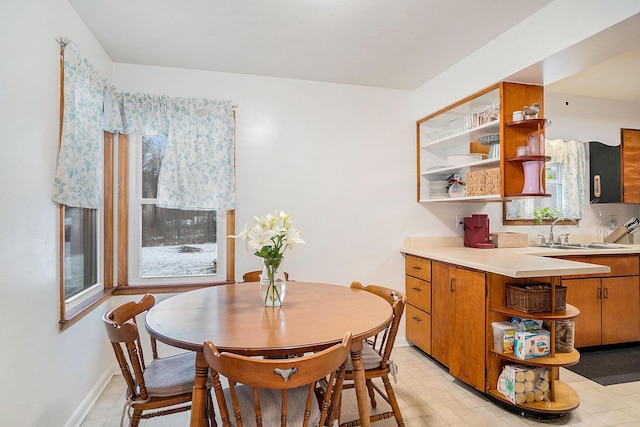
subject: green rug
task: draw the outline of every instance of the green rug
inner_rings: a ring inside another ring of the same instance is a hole
[[[640,345],[633,346],[592,350],[588,349],[584,350],[580,350],[580,361],[575,365],[566,368],[578,374],[605,386],[610,385],[636,381],[640,381]]]

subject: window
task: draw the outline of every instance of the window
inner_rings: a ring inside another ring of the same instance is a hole
[[[555,219],[556,214],[563,212],[562,181],[562,165],[553,163],[555,164],[547,164],[545,168],[546,184],[546,193],[552,197],[543,197],[527,199],[518,199],[514,201],[508,202],[504,205],[504,221],[505,225],[521,225],[544,224]]]
[[[64,266],[63,270],[64,278],[64,298],[69,308],[78,303],[85,295],[89,294],[98,283],[100,275],[98,271],[98,242],[99,238],[98,227],[98,210],[90,209],[66,207],[64,211]]]
[[[555,140],[545,140],[545,153],[550,159],[546,164],[545,170],[546,192],[552,197],[540,198],[528,198],[516,199],[503,205],[503,225],[521,225],[550,224],[556,218],[569,218],[575,220],[583,219],[584,209],[584,202],[588,189],[585,185],[586,165],[585,144],[575,140],[553,139]]]
[[[59,329],[65,329],[114,293],[140,293],[160,290],[176,292],[233,280],[233,241],[227,243],[227,234],[233,234],[234,211],[187,211],[158,208],[155,204],[155,195],[164,138],[137,138],[138,143],[128,144],[133,137],[104,133],[104,201],[100,209],[76,208],[60,205],[61,300]],[[116,201],[115,187],[120,190]],[[117,272],[117,287],[114,276]]]
[[[226,257],[226,235],[233,233],[235,197],[234,156],[235,114],[230,100],[223,101],[121,93],[98,74],[73,42],[60,37],[60,123],[59,146],[52,198],[58,205],[59,255],[60,328],[64,329],[114,293],[137,293],[158,291],[157,285],[176,285],[171,287],[163,286],[160,291],[174,292],[233,280],[233,256]],[[131,145],[128,134],[149,130],[171,134],[175,139],[166,153],[166,164],[160,177],[160,169],[166,142],[164,138],[139,138]],[[230,209],[225,212],[195,211],[161,209],[156,200],[157,179],[162,177],[160,190],[163,206],[194,209]],[[229,254],[233,253],[233,242],[229,242]]]
[[[166,139],[163,135],[156,137],[131,137],[141,143],[130,144],[130,176],[134,176],[135,188],[131,190],[129,226],[130,245],[129,284],[189,283],[197,281],[222,281],[226,279],[225,268],[226,212],[197,211],[159,208],[156,204],[158,180]]]

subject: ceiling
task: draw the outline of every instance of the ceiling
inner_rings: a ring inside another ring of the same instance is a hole
[[[627,101],[640,102],[640,78],[638,78],[638,70],[640,70],[640,49],[635,49],[598,64],[578,73],[547,86],[545,90],[557,93]]]
[[[552,0],[404,0],[400,1],[378,0],[179,0],[68,0],[72,6],[114,62],[269,76],[409,90],[416,89],[465,57],[548,4]]]
[[[415,90],[465,57],[550,3],[552,0],[404,0],[400,1],[378,0],[131,0],[68,0],[114,62],[278,77],[406,90]],[[640,67],[640,13],[558,56],[555,60],[560,66],[552,67],[539,63],[512,77],[521,81],[545,83],[549,92],[634,101],[640,101],[640,81],[636,72]],[[560,79],[541,77],[544,68],[569,69],[566,59],[574,63],[577,55],[594,57],[600,55],[589,64],[580,64],[584,71]]]

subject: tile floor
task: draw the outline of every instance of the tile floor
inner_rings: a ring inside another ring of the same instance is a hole
[[[478,392],[450,376],[442,367],[413,347],[394,348],[393,358],[399,366],[397,383],[393,384],[407,427],[436,426],[528,426],[544,424],[570,426],[640,426],[640,382],[615,385],[605,387],[567,370],[561,369],[560,378],[580,394],[581,402],[579,407],[562,418],[553,420],[536,420],[519,416],[497,406]],[[119,427],[125,387],[122,377],[113,378],[81,427]],[[189,425],[189,411],[142,421],[141,427],[181,427]],[[342,420],[350,419],[351,415],[357,413],[353,391],[346,390],[344,399]],[[373,424],[377,427],[396,426],[393,418]]]

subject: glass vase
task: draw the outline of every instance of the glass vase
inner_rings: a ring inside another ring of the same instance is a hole
[[[263,267],[260,282],[260,289],[262,300],[265,306],[272,307],[279,307],[283,303],[286,291],[286,282],[284,272],[282,265],[283,261],[282,257],[278,258],[263,258]]]

